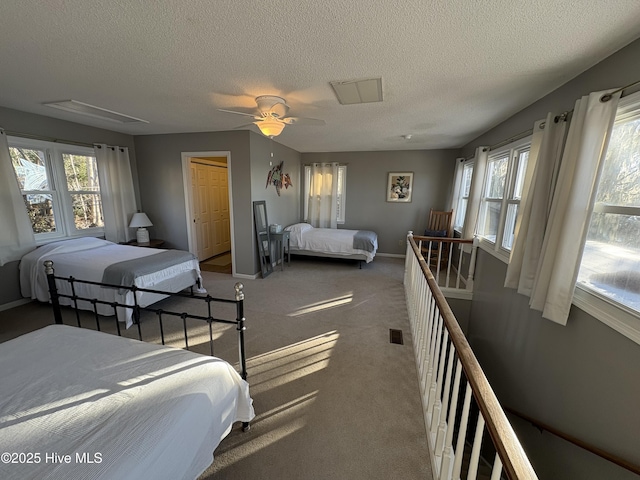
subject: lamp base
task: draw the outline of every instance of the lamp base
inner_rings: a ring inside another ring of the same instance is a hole
[[[137,229],[136,233],[137,243],[142,244],[146,244],[150,242],[150,240],[149,233],[147,229],[143,227]]]

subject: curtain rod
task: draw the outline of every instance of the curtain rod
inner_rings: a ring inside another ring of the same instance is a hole
[[[482,151],[491,151],[523,138],[527,137],[533,133],[533,128],[532,128],[515,135],[495,144],[491,145]],[[561,121],[567,121],[573,111],[566,111],[554,117],[554,122],[557,123]],[[539,127],[540,129],[544,129],[546,123],[544,120]],[[465,161],[474,158],[475,153],[468,157],[464,158]]]
[[[39,135],[31,134],[9,131],[5,130],[5,134],[9,136],[45,141],[56,143],[61,143],[78,146],[88,147],[93,148],[95,144],[90,144],[86,143],[67,140],[57,139],[52,137],[48,137]]]
[[[626,96],[624,90],[628,89],[639,84],[640,84],[640,80],[633,82],[623,87],[617,89],[607,94],[604,94],[600,99],[601,102],[606,102],[610,100],[616,93],[622,92],[620,97],[622,97]]]

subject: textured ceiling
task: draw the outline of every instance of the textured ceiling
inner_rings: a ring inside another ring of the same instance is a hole
[[[325,126],[287,126],[277,141],[300,152],[415,149],[460,147],[640,36],[640,2],[636,0],[564,0],[405,0],[398,2],[363,0],[152,0],[3,0],[0,5],[0,105],[131,134],[146,134],[230,130],[252,119],[216,111],[220,108],[252,111],[255,96],[268,94],[286,97],[292,115],[325,120]],[[384,102],[357,105],[339,105],[329,82],[382,76]],[[149,124],[127,125],[84,117],[43,106],[44,102],[73,99],[147,120]]]

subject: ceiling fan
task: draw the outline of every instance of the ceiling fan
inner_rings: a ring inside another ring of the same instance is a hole
[[[254,114],[230,110],[218,109],[218,111],[253,117],[255,121],[248,124],[242,125],[235,128],[240,128],[248,125],[255,124],[264,135],[271,138],[280,134],[286,125],[324,125],[325,121],[316,119],[288,116],[289,107],[284,98],[277,96],[269,95],[257,96],[255,100],[258,108],[258,113]]]

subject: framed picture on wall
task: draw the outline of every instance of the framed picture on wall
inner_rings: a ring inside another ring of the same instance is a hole
[[[406,203],[411,202],[413,186],[413,172],[388,172],[387,192],[386,202]]]

